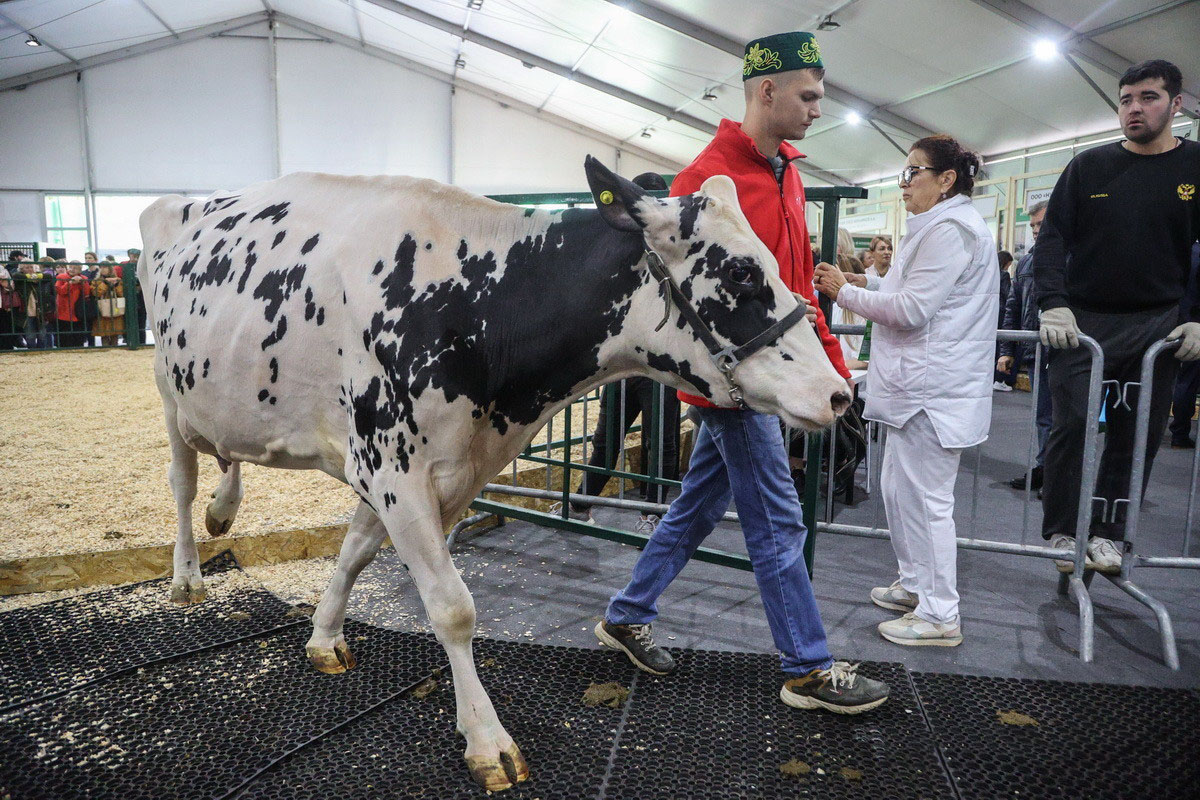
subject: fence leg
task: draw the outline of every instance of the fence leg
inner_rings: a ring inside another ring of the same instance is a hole
[[[1079,644],[1079,655],[1081,660],[1086,663],[1093,662],[1094,635],[1093,605],[1085,583],[1086,578],[1082,579],[1070,575],[1067,576],[1071,593],[1075,598],[1078,605],[1080,625]]]
[[[1180,670],[1180,665],[1172,623],[1168,612],[1164,604],[1160,601],[1148,594],[1126,577],[1120,576],[1106,576],[1115,584],[1131,596],[1152,610],[1157,618],[1165,663],[1171,670],[1176,671]]]

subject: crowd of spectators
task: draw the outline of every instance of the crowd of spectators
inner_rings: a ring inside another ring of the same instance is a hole
[[[140,250],[129,249],[126,260],[119,262],[112,254],[100,259],[95,252],[86,252],[82,261],[43,257],[35,261],[19,250],[10,251],[7,262],[0,265],[0,350],[113,346],[124,343],[126,322],[125,269],[134,275]],[[139,292],[134,311],[139,317],[139,327],[145,341],[146,313]]]

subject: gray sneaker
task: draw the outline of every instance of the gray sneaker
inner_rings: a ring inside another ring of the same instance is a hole
[[[900,579],[898,579],[889,587],[877,587],[872,589],[870,593],[871,601],[876,605],[886,609],[903,612],[912,611],[917,607],[919,599],[915,593],[909,592],[902,587]]]
[[[1097,571],[1106,574],[1119,574],[1121,570],[1122,558],[1122,553],[1111,539],[1094,536],[1089,539],[1087,546],[1087,554],[1090,566]]]
[[[634,532],[643,535],[648,536],[652,536],[661,519],[658,515],[648,514],[640,517],[634,528]]]
[[[895,620],[890,620],[879,624],[878,629],[882,636],[893,643],[910,646],[934,646],[953,647],[962,643],[963,637],[958,620],[950,623],[931,623],[910,612]]]
[[[660,676],[670,674],[675,668],[674,659],[669,653],[654,642],[651,624],[614,624],[606,620],[597,624],[594,630],[595,635],[604,646],[623,651],[632,663],[640,669],[650,674]]]
[[[590,506],[582,511],[578,511],[568,505],[568,518],[586,523],[592,525],[596,524]],[[561,517],[562,513],[562,502],[556,502],[550,506],[548,514]]]
[[[1059,550],[1068,550],[1074,553],[1075,543],[1075,539],[1069,535],[1063,534],[1058,534],[1051,537],[1048,543],[1049,548]],[[1056,559],[1054,563],[1059,571],[1063,573],[1069,573],[1073,571],[1074,565],[1072,560],[1060,560]]]
[[[859,665],[837,660],[828,670],[814,670],[804,676],[790,679],[783,684],[779,698],[788,706],[803,709],[821,709],[840,714],[856,714],[871,710],[884,703],[889,695],[889,688],[885,683],[861,676],[856,671]]]

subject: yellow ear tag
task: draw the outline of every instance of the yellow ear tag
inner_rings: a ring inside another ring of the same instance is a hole
[[[600,202],[605,205],[612,204],[614,200],[614,196],[612,192],[613,191],[605,190],[600,193],[599,198]]]

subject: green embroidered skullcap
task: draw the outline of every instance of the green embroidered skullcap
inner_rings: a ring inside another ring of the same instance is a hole
[[[813,33],[797,31],[772,35],[753,40],[746,45],[743,66],[743,81],[755,77],[800,69],[824,67],[819,46]]]

